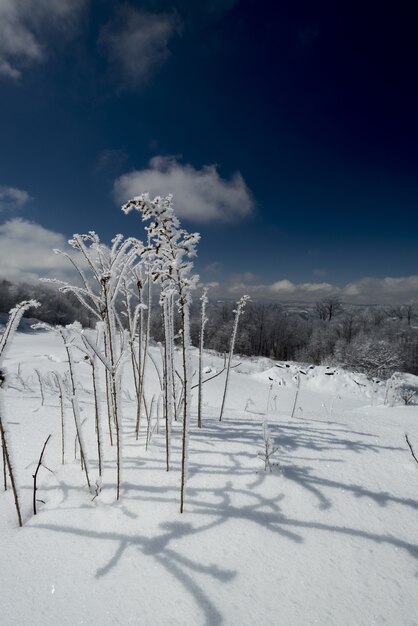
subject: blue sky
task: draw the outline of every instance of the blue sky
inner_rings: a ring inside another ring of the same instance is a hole
[[[412,11],[401,5],[388,9],[368,3],[302,2],[258,2],[247,0],[109,2],[105,0],[0,0],[0,276],[17,280],[66,272],[46,250],[63,246],[72,233],[94,229],[107,241],[117,232],[142,235],[141,227],[134,218],[121,215],[120,202],[139,192],[174,193],[176,209],[187,229],[202,232],[197,268],[204,281],[213,283],[213,294],[235,297],[244,293],[281,300],[315,300],[332,293],[352,302],[414,301],[418,292],[417,204],[418,200],[418,91],[416,74],[418,46]]]

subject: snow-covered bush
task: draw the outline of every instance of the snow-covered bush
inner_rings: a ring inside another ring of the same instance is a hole
[[[406,405],[412,404],[417,390],[410,387],[401,387],[398,391],[398,395],[402,402]]]
[[[262,450],[258,453],[258,457],[261,458],[264,463],[264,471],[269,470],[271,473],[273,466],[278,465],[278,463],[273,463],[271,458],[275,455],[279,448],[275,447],[273,439],[266,419],[264,419],[262,425],[262,436],[263,440],[262,445]]]
[[[344,366],[350,369],[364,373],[370,379],[378,377],[385,379],[389,378],[395,371],[400,369],[402,365],[402,360],[400,352],[393,344],[384,339],[377,339],[363,335],[359,335],[352,343],[347,346],[342,357]]]

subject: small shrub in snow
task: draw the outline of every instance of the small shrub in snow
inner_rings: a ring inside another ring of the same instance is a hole
[[[278,463],[272,463],[272,458],[278,450],[279,448],[274,446],[274,441],[272,438],[270,430],[267,423],[265,418],[262,425],[262,434],[263,438],[262,451],[258,452],[258,457],[262,459],[264,463],[264,471],[270,470],[268,471],[272,472],[273,467],[278,465]]]
[[[404,388],[406,387],[399,389],[398,392],[399,398],[403,401],[404,405],[409,405],[413,403],[413,400],[415,396],[416,391],[414,389],[410,388]]]

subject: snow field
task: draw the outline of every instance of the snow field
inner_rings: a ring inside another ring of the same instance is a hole
[[[278,366],[267,359],[233,359],[242,365],[232,370],[223,422],[218,421],[225,374],[204,385],[203,429],[196,428],[196,394],[194,390],[185,514],[179,515],[181,424],[173,423],[172,471],[165,472],[164,423],[145,452],[144,423],[138,443],[135,439],[135,404],[129,399],[130,369],[125,365],[123,476],[120,501],[116,503],[115,449],[105,443],[104,491],[92,502],[78,461],[74,461],[74,428],[69,403],[66,411],[67,465],[60,465],[60,424],[58,396],[48,391],[42,407],[34,370],[66,372],[64,348],[52,333],[17,333],[6,363],[9,373],[20,372],[30,389],[20,390],[18,382],[7,390],[5,402],[15,452],[25,526],[18,530],[10,491],[0,493],[0,590],[0,621],[2,625],[109,624],[239,625],[270,624],[290,625],[418,625],[416,602],[418,595],[418,470],[403,440],[406,431],[418,450],[418,418],[416,406],[383,406],[384,386],[372,387],[363,377],[343,372],[328,376],[325,368],[315,368],[302,375],[295,418],[290,419],[300,365]],[[82,387],[81,404],[88,455],[94,479],[97,467],[89,365],[78,363],[78,374]],[[262,425],[272,384],[267,421],[278,449],[277,466],[271,474],[263,471],[264,463],[257,456],[262,444]],[[32,475],[45,438],[54,433],[44,459],[53,474],[42,468],[39,479],[39,514],[31,515]],[[204,379],[222,368],[223,360],[206,352]],[[158,381],[152,364],[147,367],[147,396],[159,393]],[[197,369],[196,353],[193,357],[193,369]],[[157,360],[159,348],[151,348]]]

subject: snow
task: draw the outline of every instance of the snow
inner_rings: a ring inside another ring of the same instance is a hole
[[[4,397],[20,486],[24,528],[18,529],[11,491],[0,492],[0,621],[2,625],[138,624],[157,625],[330,625],[417,625],[416,600],[418,596],[418,468],[405,444],[405,431],[418,451],[418,406],[384,406],[385,384],[372,385],[364,376],[330,368],[277,363],[270,360],[233,357],[240,366],[231,370],[227,401],[222,423],[218,423],[225,373],[204,385],[203,429],[196,427],[197,388],[193,390],[190,436],[189,471],[184,514],[179,514],[181,446],[181,421],[172,424],[172,471],[165,472],[165,442],[163,421],[145,452],[145,424],[141,425],[140,440],[135,440],[135,403],[124,393],[123,479],[120,502],[116,502],[115,449],[104,443],[103,491],[92,501],[78,460],[61,465],[59,397],[48,385],[42,407],[35,371],[66,373],[66,352],[58,337],[51,332],[17,333],[5,363],[9,374],[17,374],[19,362],[26,389],[14,378]],[[76,365],[82,390],[80,402],[92,481],[98,477],[90,367],[80,361]],[[32,475],[45,439],[52,432],[44,460],[53,473],[41,468],[38,478],[38,515],[31,515]],[[262,423],[265,417],[277,451],[273,473],[264,472]],[[68,400],[66,408],[67,459],[74,459],[74,424]],[[208,378],[223,368],[223,359],[206,351],[203,364]],[[147,398],[160,392],[154,366],[147,366]],[[291,420],[298,372],[302,369],[297,411]],[[161,359],[158,345],[150,349],[157,362]],[[131,384],[127,367],[123,382],[126,391]],[[409,384],[417,385],[416,377],[400,376]],[[197,370],[197,350],[192,352],[193,370]],[[182,356],[176,351],[178,367]],[[271,385],[268,413],[266,408]]]

